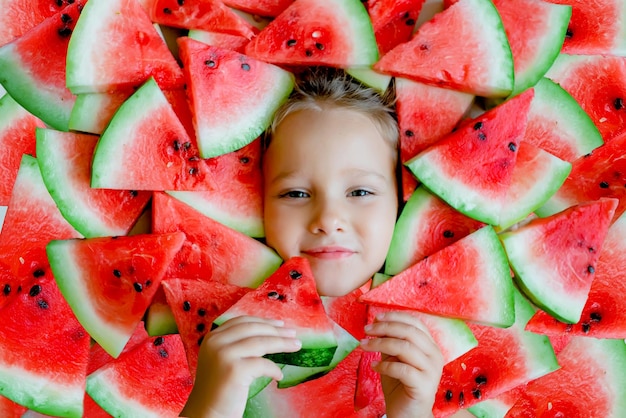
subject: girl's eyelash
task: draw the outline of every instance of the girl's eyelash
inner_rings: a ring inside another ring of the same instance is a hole
[[[306,192],[298,190],[292,190],[279,194],[279,198],[301,198],[308,197],[308,195]]]
[[[362,197],[375,194],[372,191],[364,189],[357,189],[350,191],[349,195],[353,197]]]

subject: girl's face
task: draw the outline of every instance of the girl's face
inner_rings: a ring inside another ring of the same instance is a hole
[[[338,107],[325,107],[322,111],[304,110],[289,114],[278,127],[264,156],[264,175],[265,189],[264,212],[267,243],[276,250],[283,259],[300,256],[308,259],[317,283],[319,294],[329,296],[342,296],[363,285],[383,265],[392,236],[398,210],[394,151],[379,133],[371,119],[359,112]]]

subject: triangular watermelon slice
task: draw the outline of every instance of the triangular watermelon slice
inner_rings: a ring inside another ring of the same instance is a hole
[[[185,234],[179,233],[96,238],[77,240],[53,240],[47,246],[47,252],[52,270],[62,292],[79,320],[94,339],[110,354],[114,357],[118,356],[133,333],[151,301],[169,264],[183,244]]]
[[[499,224],[503,201],[505,200],[511,181],[520,141],[524,134],[528,111],[533,95],[532,88],[473,119],[464,121],[458,129],[436,143],[406,163],[409,168],[423,184],[457,210],[479,221],[494,225]]]
[[[513,285],[505,253],[493,229],[489,226],[485,226],[413,265],[384,283],[368,292],[361,297],[362,302],[378,306],[414,309],[423,312],[483,323],[498,327],[509,327],[514,321]]]
[[[65,81],[66,68],[65,62],[69,41],[84,3],[83,1],[76,1],[48,18],[14,41],[0,48],[0,82],[11,96],[24,108],[53,128],[61,130],[68,130],[69,120],[75,97],[66,86]],[[38,51],[34,55],[31,51]]]
[[[535,304],[564,322],[577,323],[580,319],[583,308],[589,292],[603,243],[618,203],[616,199],[603,198],[599,200],[580,204],[546,218],[534,220],[517,229],[500,235],[519,286]]]
[[[299,352],[269,354],[265,356],[278,363],[309,367],[327,366],[332,360],[337,344],[334,334],[332,322],[326,313],[317,290],[315,280],[307,260],[300,257],[294,257],[287,261],[273,274],[269,277],[256,289],[248,293],[213,322],[218,326],[232,318],[246,315],[272,319],[282,320],[287,328],[295,328],[297,337],[302,343],[302,347]]]
[[[409,41],[412,35],[421,10],[425,0],[368,0],[364,2],[371,20],[377,43],[381,54],[385,54],[399,44]]]
[[[287,98],[294,86],[293,74],[276,66],[249,58],[237,52],[210,46],[187,37],[183,37],[178,39],[179,51],[188,85],[187,91],[191,106],[200,154],[205,159],[237,150],[250,143],[260,135],[269,125],[276,110]]]
[[[146,12],[137,0],[90,0],[85,5],[67,50],[67,87],[74,93],[104,92],[117,89],[125,89],[137,87],[152,77],[165,89],[183,88],[184,80],[182,71],[164,41],[154,27]]]
[[[10,95],[6,94],[0,98],[0,176],[3,180],[0,183],[0,206],[7,206],[9,202],[12,189],[18,172],[22,154],[28,154],[35,157],[36,145],[35,128],[45,126],[43,122],[27,111],[16,102]]]
[[[319,65],[345,68],[359,66],[371,66],[378,58],[378,48],[370,19],[363,4],[357,0],[299,0],[294,2],[256,36],[246,47],[246,54],[254,58],[277,64],[300,65]]]
[[[2,319],[0,326],[0,394],[22,405],[45,414],[56,416],[81,417],[83,410],[83,400],[90,342],[89,336],[78,321],[56,285],[53,276],[49,274],[39,278],[31,280],[22,293],[0,311]]]
[[[410,41],[399,45],[383,56],[373,67],[377,71],[426,83],[459,90],[479,96],[492,97],[505,97],[512,92],[514,81],[514,68],[511,50],[499,15],[491,0],[461,0],[423,24]]]
[[[151,193],[145,192],[96,189],[90,187],[91,171],[91,161],[98,138],[92,135],[58,131],[47,129],[38,129],[36,133],[37,137],[38,161],[44,183],[61,212],[71,225],[85,237],[126,235],[140,216],[151,197]]]

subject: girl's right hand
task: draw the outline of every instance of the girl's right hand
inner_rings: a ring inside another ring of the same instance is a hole
[[[203,417],[241,417],[245,409],[249,387],[256,378],[266,376],[278,380],[282,379],[282,371],[274,362],[263,357],[265,354],[298,351],[301,347],[300,341],[295,337],[296,333],[294,329],[284,328],[282,322],[257,317],[243,316],[231,319],[206,335],[200,348],[195,383],[191,394],[181,416],[192,418]]]

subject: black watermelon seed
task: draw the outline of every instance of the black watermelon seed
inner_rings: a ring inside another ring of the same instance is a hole
[[[153,344],[156,346],[158,346],[162,345],[164,341],[163,337],[158,337],[154,340]]]
[[[406,130],[405,133],[406,136],[408,137],[412,137],[414,136],[414,132],[410,130]]]
[[[305,52],[305,54],[307,57],[311,57],[313,54],[314,53],[310,50],[308,48]]]
[[[581,324],[582,331],[585,333],[588,333],[590,330],[590,324],[585,322]]]
[[[138,195],[138,191],[134,190],[131,190],[130,193],[132,197],[137,197]]]
[[[248,157],[241,157],[239,161],[243,164],[248,164],[250,162],[250,158]]]
[[[69,15],[64,13],[64,14],[61,15],[61,21],[64,23],[70,23],[72,21],[72,17]]]
[[[68,27],[64,27],[57,30],[58,34],[62,37],[67,37],[71,36],[72,33],[72,29]]]
[[[250,69],[250,65],[247,63],[243,63],[241,66],[241,68],[245,71],[249,71]]]
[[[113,270],[113,275],[118,278],[121,278],[121,271],[116,269]]]
[[[450,238],[454,237],[454,232],[449,230],[445,230],[443,233],[443,236],[446,238]]]
[[[189,169],[189,173],[190,175],[194,175],[197,174],[198,169],[194,167],[193,167]]]
[[[204,335],[203,335],[199,337],[197,341],[198,346],[201,346],[202,343],[204,338]]]
[[[609,188],[609,186],[608,182],[604,181],[600,182],[599,187],[601,188],[605,188],[603,189]]]
[[[190,311],[191,309],[191,305],[189,301],[184,301],[183,304],[183,310],[186,311]]]
[[[299,273],[301,272],[295,270],[291,270],[289,273],[289,277],[290,275],[291,279],[296,280],[300,279],[302,277],[302,273]]]
[[[199,316],[205,316],[206,314],[206,310],[202,308],[199,308],[197,312]]]
[[[593,266],[589,265],[587,268],[587,270],[589,274],[593,274],[595,272],[595,268]]]
[[[5,284],[3,288],[3,294],[7,296],[11,293],[11,288],[10,284]]]
[[[135,282],[133,285],[134,288],[136,292],[142,292],[143,288],[144,287],[140,284],[142,283]]]
[[[184,0],[177,0],[177,2],[179,6],[183,6],[184,4]]]
[[[474,130],[478,130],[482,128],[483,124],[483,123],[479,121],[480,122],[475,123],[474,126]]]
[[[323,44],[319,43],[315,43],[316,48],[321,51],[321,50],[325,50],[323,49],[325,48]]]
[[[482,132],[479,132],[478,134],[478,138],[481,140],[485,140],[486,139],[486,135]]]
[[[76,1],[74,0],[67,0],[67,1],[68,4],[72,4]]]
[[[407,26],[414,26],[416,22],[414,19],[407,19],[405,22]]]
[[[297,41],[294,39],[289,39],[286,44],[287,44],[288,47],[292,47],[296,45]]]
[[[158,355],[159,353],[160,357],[165,358],[169,357],[169,355],[167,351],[163,348],[161,348],[158,351]]]
[[[180,147],[180,142],[178,140],[174,140],[173,143],[173,147],[175,151],[179,151]]]
[[[63,6],[64,3],[63,0],[56,0],[56,5],[60,7]]]
[[[172,12],[173,11],[169,8],[164,8],[163,11],[164,14],[171,14]]]
[[[147,280],[145,284],[146,287],[150,286],[152,283],[152,281],[151,280]]]
[[[201,159],[197,156],[191,156],[193,157],[189,157],[188,160],[190,162],[196,162],[200,160]]]
[[[29,294],[31,297],[35,297],[36,296],[41,292],[42,288],[40,285],[36,285],[32,286],[29,292]]]
[[[453,397],[453,392],[450,390],[446,390],[445,394],[444,396],[446,401],[451,401]]]
[[[462,392],[460,392],[459,397],[459,405],[461,408],[464,404],[464,393]]]
[[[274,291],[269,291],[271,292],[268,292],[267,296],[269,299],[273,299],[276,300],[280,298],[280,296],[278,292]]]
[[[19,285],[18,286],[17,292],[20,293],[22,291],[22,287],[23,286]]]
[[[410,17],[410,13],[409,12],[405,12],[403,16],[403,19],[408,19]]]
[[[624,108],[624,102],[622,98],[616,98],[613,104],[616,110],[620,110]]]
[[[42,309],[47,309],[49,308],[49,304],[43,299],[39,299],[37,302],[38,306]]]
[[[590,318],[592,322],[597,322],[601,321],[602,317],[600,313],[596,312],[592,312],[590,315]]]
[[[588,251],[592,253],[596,251],[595,250],[593,247],[588,247]]]
[[[45,271],[41,269],[38,269],[33,272],[33,276],[36,278],[39,278],[45,275]]]
[[[511,142],[508,145],[509,150],[513,152],[515,152],[517,148],[517,145],[515,143]]]
[[[203,323],[199,323],[198,325],[197,323],[196,330],[199,332],[204,332],[206,328],[205,324]]]
[[[472,390],[472,394],[475,399],[481,399],[482,393],[481,395],[481,391],[477,388],[475,388]]]
[[[211,60],[206,60],[204,64],[210,68],[214,68],[216,65],[215,61]]]
[[[481,385],[483,385],[487,383],[487,379],[486,377],[482,375],[478,375],[475,379],[476,384]]]
[[[572,38],[573,34],[573,32],[569,27],[566,31],[566,33],[565,37],[568,38]]]

